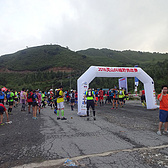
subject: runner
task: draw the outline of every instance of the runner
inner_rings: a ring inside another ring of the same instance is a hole
[[[123,107],[125,94],[123,89],[121,87],[119,90],[119,101],[120,107]]]
[[[69,91],[67,89],[66,98],[67,103],[69,103],[70,99]]]
[[[10,104],[9,103],[10,91],[10,90],[9,88],[6,92],[6,105]]]
[[[97,106],[98,100],[98,92],[96,87],[95,92],[95,99],[96,97],[95,102],[95,106]]]
[[[31,113],[30,110],[31,107],[33,102],[32,98],[33,92],[31,89],[30,91],[27,95],[27,99],[28,107],[28,113],[30,114]],[[33,111],[33,110],[32,109],[32,111]]]
[[[71,108],[72,112],[74,110],[75,98],[75,94],[74,90],[71,90],[70,96]]]
[[[0,88],[0,104],[1,102],[4,106],[4,102],[5,94]]]
[[[19,104],[18,99],[18,94],[16,90],[14,92],[14,107],[18,107],[18,102]]]
[[[9,122],[9,119],[7,110],[5,106],[1,103],[0,104],[0,125],[4,125],[3,120],[3,113],[5,112],[7,118],[7,122]]]
[[[106,103],[107,101],[109,105],[111,103],[110,98],[110,88],[107,92],[107,96]]]
[[[41,95],[42,99],[42,108],[45,108],[45,99],[46,97],[43,90]]]
[[[113,108],[112,108],[113,110],[115,105],[116,105],[116,109],[118,109],[118,105],[119,93],[117,88],[113,90],[114,95],[113,98]]]
[[[75,102],[77,105],[78,101],[78,93],[79,92],[75,91]]]
[[[103,105],[103,91],[101,87],[98,93],[100,106]]]
[[[20,94],[20,103],[22,104],[21,111],[25,111],[26,97],[27,99],[25,89],[23,87],[22,90]]]
[[[114,94],[113,89],[110,89],[109,94],[110,99],[110,103],[113,104],[113,98]]]
[[[146,107],[146,102],[145,95],[145,91],[144,90],[140,91],[140,93],[141,101],[142,105]]]
[[[63,90],[63,86],[60,86],[58,91],[57,92],[57,120],[61,119],[60,118],[59,116],[59,112],[61,109],[61,113],[62,117],[61,120],[67,120],[64,116],[64,94],[62,90]]]
[[[33,92],[32,98],[33,104],[32,102],[33,112],[33,117],[31,118],[36,119],[37,119],[36,114],[37,116],[37,110],[38,102],[37,93],[35,89]]]
[[[12,89],[10,89],[10,90],[7,95],[8,95],[8,101],[9,105],[8,112],[9,115],[12,115],[12,110],[14,99],[14,94]]]
[[[40,115],[41,106],[42,98],[40,93],[39,92],[39,88],[37,91],[38,104],[37,108],[39,112]]]
[[[95,113],[95,103],[94,105],[96,98],[94,93],[91,89],[90,87],[88,90],[88,91],[85,92],[84,99],[84,105],[85,103],[85,99],[87,99],[87,119],[89,122],[89,109],[91,105],[93,112],[94,120],[96,120]]]
[[[53,89],[50,89],[50,97],[49,95],[50,99],[49,98],[51,109],[53,109],[54,105],[54,99],[53,101],[54,97],[53,99],[54,96]]]

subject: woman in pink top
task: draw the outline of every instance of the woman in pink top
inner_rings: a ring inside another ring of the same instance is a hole
[[[25,106],[26,100],[27,98],[26,93],[24,88],[22,88],[22,90],[20,94],[20,102],[22,105],[21,111],[25,111]]]

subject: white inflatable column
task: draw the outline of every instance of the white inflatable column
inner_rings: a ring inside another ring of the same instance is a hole
[[[145,94],[146,101],[147,109],[156,109],[157,107],[156,98],[154,86],[154,82],[148,82],[150,83],[146,83],[144,84]]]
[[[85,92],[88,88],[89,87],[89,83],[94,79],[96,74],[95,69],[95,68],[96,67],[92,66],[77,80],[77,84],[78,98],[78,115],[86,115],[86,105],[84,103],[84,94]]]
[[[152,78],[145,72],[140,68],[139,71],[140,72],[138,76],[139,80],[144,84],[145,95],[146,101],[147,109],[156,109],[157,107],[155,92],[154,86],[154,82]]]

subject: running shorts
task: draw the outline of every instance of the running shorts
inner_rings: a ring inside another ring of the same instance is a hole
[[[5,110],[4,107],[0,106],[0,114],[3,114],[4,110]]]
[[[57,103],[57,108],[60,109],[64,108],[64,102],[59,102],[61,103]]]
[[[75,103],[75,99],[71,99],[71,103]]]
[[[101,96],[100,95],[99,100],[103,100],[103,96]]]
[[[32,105],[33,107],[38,106],[37,102],[32,102]]]
[[[9,106],[12,106],[13,105],[13,101],[11,102],[9,102]]]
[[[168,122],[168,111],[162,110],[160,110],[159,113],[159,118],[160,122]]]
[[[32,105],[34,103],[32,102],[28,102],[28,105]]]
[[[123,98],[119,98],[119,101],[123,101],[125,99]]]

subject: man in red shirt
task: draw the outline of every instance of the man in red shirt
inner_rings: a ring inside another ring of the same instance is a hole
[[[143,91],[140,91],[141,101],[142,105],[146,107],[146,103],[145,94],[145,90],[141,90]]]
[[[103,91],[101,87],[98,93],[99,100],[100,106],[103,104]]]
[[[7,122],[9,122],[9,119],[7,110],[3,104],[1,102],[0,105],[0,125],[4,125],[3,120],[3,114],[5,111],[7,118]]]
[[[168,129],[168,97],[167,90],[168,92],[167,88],[168,89],[166,85],[164,85],[163,87],[162,85],[162,90],[161,94],[158,95],[158,100],[160,101],[160,105],[159,118],[160,122],[159,123],[159,128],[157,132],[158,135],[162,135],[161,130],[163,123],[165,123],[164,125],[164,129],[163,134],[167,134],[168,132],[167,127]]]

